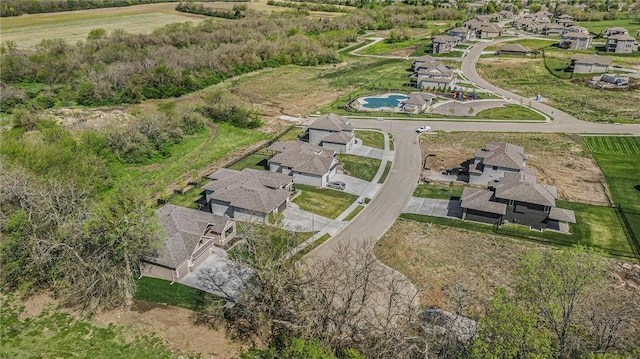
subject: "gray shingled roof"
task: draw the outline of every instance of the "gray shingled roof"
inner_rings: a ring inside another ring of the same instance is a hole
[[[549,186],[537,183],[535,176],[517,173],[505,173],[505,176],[498,181],[495,186],[495,198],[504,199],[552,207],[554,207],[557,197],[557,190],[555,186]]]
[[[548,218],[552,220],[556,220],[558,221],[572,223],[576,223],[575,215],[574,211],[565,209],[561,209],[556,207],[554,207],[550,209],[550,210]]]
[[[409,97],[403,102],[406,107],[408,105],[413,106],[425,106],[427,103],[423,97],[414,95],[409,95]]]
[[[145,261],[156,264],[175,269],[191,255],[208,227],[215,233],[221,233],[224,229],[230,219],[227,217],[215,215],[211,213],[167,204],[156,211],[159,221],[160,226],[164,229],[165,241],[157,256],[152,258],[146,258]]]
[[[456,37],[454,37],[447,35],[440,35],[432,37],[432,43],[450,43],[460,40]]]
[[[220,172],[224,175],[222,179],[213,181],[203,186],[203,189],[214,192],[208,197],[221,201],[227,202],[231,206],[264,213],[269,213],[275,208],[283,203],[288,197],[290,193],[286,190],[277,189],[292,183],[292,177],[279,173],[249,169],[245,169],[242,171],[235,171],[235,175],[229,175],[228,171],[234,171],[228,169],[220,169],[208,177],[213,178],[220,177],[216,174]]]
[[[524,46],[519,44],[511,43],[512,44],[507,44],[502,46],[499,51],[518,52],[525,53],[529,53],[532,51],[531,50]]]
[[[428,101],[432,100],[437,96],[435,95],[430,93],[424,92],[413,92],[409,94],[409,97],[413,97],[416,96],[422,98],[423,100]]]
[[[617,34],[615,35],[610,36],[606,39],[610,40],[625,41],[633,41],[637,40],[633,37],[627,34]]]
[[[592,38],[592,36],[588,34],[580,32],[567,32],[560,37],[564,39],[566,38],[568,39],[581,38]]]
[[[582,55],[578,54],[572,56],[570,60],[577,62],[577,63],[594,64],[609,66],[612,62],[612,58],[607,56],[601,56],[593,54],[594,55]]]
[[[469,29],[464,27],[458,27],[451,29],[449,32],[449,34],[454,33],[463,33],[465,34],[469,32]]]
[[[467,209],[503,215],[506,214],[506,204],[497,202],[491,202],[494,193],[488,190],[481,189],[470,187],[465,187],[461,197],[461,207]]]
[[[316,175],[322,175],[328,172],[334,163],[334,159],[335,151],[327,149],[323,147],[312,145],[308,143],[300,141],[291,141],[287,142],[277,142],[271,145],[268,149],[276,151],[276,148],[281,149],[280,153],[271,158],[269,162],[277,163],[302,173],[306,173]]]
[[[484,149],[475,153],[475,157],[479,158],[483,158],[483,164],[490,166],[496,166],[520,170],[524,168],[524,162],[527,158],[522,147],[504,142],[491,142],[486,145]]]
[[[320,116],[308,126],[311,129],[317,129],[331,131],[339,132],[345,130],[349,131],[353,131],[353,128],[350,124],[347,118],[331,113]]]

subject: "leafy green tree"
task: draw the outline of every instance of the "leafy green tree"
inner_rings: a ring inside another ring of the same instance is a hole
[[[576,311],[577,306],[586,297],[593,286],[603,281],[606,271],[606,263],[599,253],[589,250],[584,247],[579,246],[573,248],[554,251],[533,251],[528,253],[521,262],[517,271],[516,290],[518,299],[527,304],[530,309],[540,316],[541,321],[553,334],[554,357],[566,357],[569,350],[567,346],[569,337],[577,334],[575,330],[577,320]]]
[[[542,327],[535,313],[528,312],[517,303],[509,296],[504,288],[497,288],[486,317],[482,318],[479,323],[478,337],[474,343],[471,354],[473,358],[499,359],[516,358],[548,358],[551,353],[551,338],[548,331]]]

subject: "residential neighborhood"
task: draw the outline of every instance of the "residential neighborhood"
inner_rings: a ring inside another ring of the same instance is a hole
[[[169,358],[383,358],[636,358],[640,336],[640,35],[639,1],[544,2],[536,1],[289,1],[255,0],[247,2],[114,0],[100,1],[4,0],[0,6],[0,328],[0,357]]]

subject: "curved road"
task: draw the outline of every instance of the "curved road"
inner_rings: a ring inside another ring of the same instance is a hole
[[[389,120],[381,121],[351,119],[352,124],[357,128],[370,128],[393,132],[395,139],[395,157],[391,171],[380,191],[355,219],[354,219],[337,234],[309,253],[308,256],[314,259],[322,259],[329,258],[347,243],[363,239],[371,249],[376,241],[383,236],[403,211],[418,182],[421,168],[421,156],[418,136],[414,130],[420,125],[415,121]],[[634,134],[640,135],[640,125],[634,124],[630,125],[600,124],[585,122],[557,109],[539,102],[533,102],[532,107],[553,118],[553,123],[535,123],[477,122],[461,120],[443,121],[428,121],[433,130],[458,131],[522,132],[557,132],[580,133]],[[517,39],[499,39],[495,41],[474,45],[462,59],[462,71],[467,78],[482,87],[515,101],[520,102],[520,96],[495,86],[481,78],[475,70],[475,65],[482,51],[487,47],[494,44]],[[381,263],[385,274],[392,275],[388,278],[405,279],[403,275]],[[412,291],[416,291],[412,285],[408,284]]]

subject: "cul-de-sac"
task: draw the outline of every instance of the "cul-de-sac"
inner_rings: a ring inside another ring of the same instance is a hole
[[[416,359],[420,358],[521,359],[626,359],[640,356],[640,1],[630,0],[2,0],[0,10],[0,358],[39,358]]]

